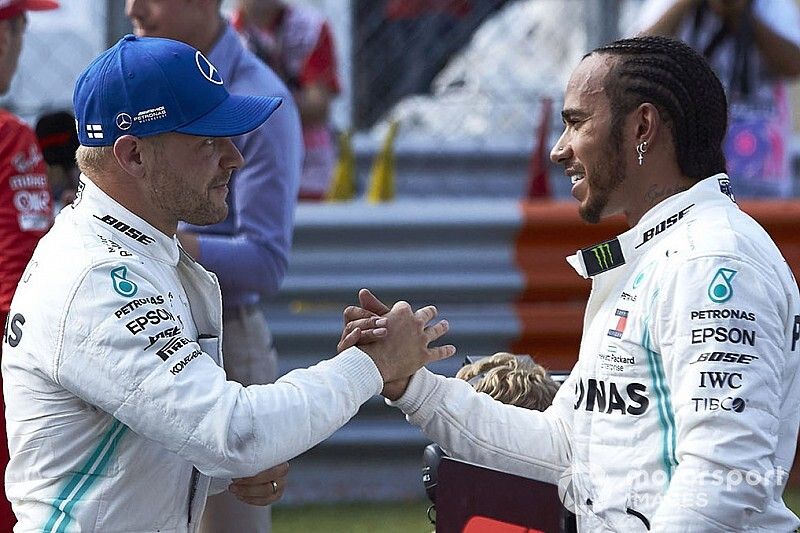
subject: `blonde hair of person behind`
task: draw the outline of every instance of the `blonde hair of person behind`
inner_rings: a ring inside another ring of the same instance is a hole
[[[542,411],[549,407],[559,387],[547,373],[545,369],[528,356],[518,356],[505,352],[499,352],[493,355],[463,367],[457,372],[456,377],[469,382],[477,392],[483,392],[504,403],[533,410]]]

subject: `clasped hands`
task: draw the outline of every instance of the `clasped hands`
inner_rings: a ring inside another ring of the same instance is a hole
[[[360,306],[350,306],[344,310],[344,328],[337,348],[339,352],[356,345],[373,359],[384,381],[383,395],[391,400],[396,400],[405,392],[411,375],[424,365],[454,355],[456,350],[452,345],[429,347],[430,343],[442,337],[449,329],[449,323],[444,319],[430,325],[427,325],[439,314],[434,306],[426,306],[414,312],[409,304],[403,301],[397,302],[390,308],[378,299],[368,289],[362,289],[358,294]]]

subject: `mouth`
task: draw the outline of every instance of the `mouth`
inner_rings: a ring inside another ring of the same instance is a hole
[[[565,169],[565,173],[570,179],[572,184],[574,185],[585,178],[585,172],[577,168],[574,167]]]

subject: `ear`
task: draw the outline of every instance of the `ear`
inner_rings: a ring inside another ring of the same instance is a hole
[[[647,141],[651,146],[657,136],[662,125],[662,121],[658,110],[652,103],[643,103],[638,106],[634,113],[635,138],[636,142]]]
[[[130,135],[125,135],[118,138],[113,145],[113,154],[118,165],[127,173],[138,178],[143,177],[145,172],[144,160],[142,152],[145,148],[144,144],[140,138]]]

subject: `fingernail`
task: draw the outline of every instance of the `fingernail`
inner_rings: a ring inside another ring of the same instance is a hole
[[[375,321],[375,326],[378,327],[382,327],[387,325],[388,323],[388,319],[384,318],[380,318]]]
[[[373,334],[378,337],[384,336],[386,335],[388,330],[385,328],[378,328],[374,330],[373,329]]]

